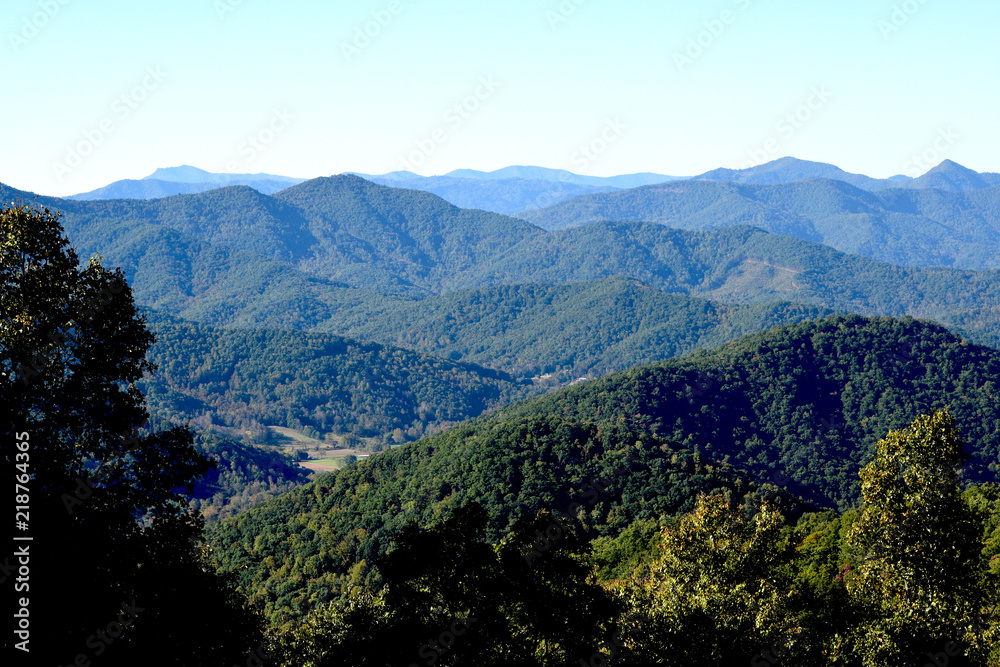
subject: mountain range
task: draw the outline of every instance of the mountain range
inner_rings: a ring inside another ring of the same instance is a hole
[[[512,166],[489,172],[466,169],[455,170],[444,175],[425,177],[405,170],[378,175],[350,172],[376,183],[431,192],[462,208],[474,208],[510,215],[516,215],[552,205],[579,195],[633,188],[681,180],[704,180],[750,184],[777,184],[817,178],[842,181],[866,191],[875,191],[896,188],[967,191],[1000,185],[1000,174],[979,173],[947,160],[918,178],[901,175],[880,179],[849,173],[833,165],[787,157],[739,170],[717,169],[692,177],[680,177],[649,173],[642,173],[605,177],[582,175],[563,170],[526,166]],[[228,185],[248,185],[268,195],[306,180],[266,174],[244,174],[212,173],[187,165],[173,168],[162,168],[141,180],[123,180],[69,198],[86,200],[103,199],[146,199],[205,191]]]
[[[741,224],[694,232],[654,222],[594,222],[550,232],[519,218],[455,207],[433,194],[375,184],[351,174],[302,182],[269,196],[243,185],[152,200],[85,201],[39,197],[0,186],[0,196],[60,210],[67,232],[81,255],[101,254],[106,264],[122,267],[140,305],[148,309],[161,342],[153,350],[164,373],[146,388],[157,413],[178,420],[204,420],[240,432],[278,425],[324,433],[364,433],[366,437],[412,439],[532,393],[731,341],[756,331],[839,313],[933,318],[968,340],[1000,347],[1000,272],[900,266],[842,252],[822,244]],[[963,193],[900,190],[866,193],[839,181],[809,181],[773,186],[688,181],[615,192],[662,199],[662,189],[759,191],[753,200],[794,201],[805,212],[818,191],[871,199],[894,193],[918,198],[985,197],[992,189]],[[331,373],[339,377],[378,378],[387,394],[315,379]],[[225,331],[233,328],[286,329],[280,336]]]
[[[441,341],[449,340],[447,317],[468,321],[434,305],[451,299],[483,297],[474,293],[436,297],[444,292],[530,283],[559,284],[627,276],[662,291],[730,303],[789,301],[807,306],[872,315],[910,315],[934,318],[986,343],[998,336],[998,272],[934,268],[902,267],[838,251],[821,244],[741,225],[705,231],[687,231],[652,222],[600,222],[549,232],[522,220],[480,211],[458,209],[431,194],[382,186],[348,175],[310,180],[270,197],[243,186],[147,201],[120,200],[87,202],[40,197],[33,201],[63,212],[67,231],[82,254],[102,253],[110,264],[123,267],[142,305],[213,326],[245,326],[312,329],[396,345],[427,337],[399,323],[441,313]],[[630,191],[658,198],[664,193],[646,188],[789,188],[795,191],[840,193],[851,186],[824,181],[777,186],[744,186],[698,182],[650,186]],[[443,344],[421,348],[424,352],[464,355],[463,350]],[[30,194],[0,188],[3,199],[31,201]],[[964,195],[983,198],[994,192],[989,189]],[[940,200],[948,193],[925,191]]]
[[[898,188],[869,192],[839,180],[815,179],[768,185],[700,180],[668,183],[615,192],[583,195],[520,216],[550,231],[602,221],[646,221],[684,229],[713,229],[738,225],[752,225],[771,232],[823,243],[839,250],[897,264],[916,266],[947,266],[977,269],[1000,267],[1000,186],[961,191],[932,189]],[[958,169],[943,169],[937,173],[942,178]]]
[[[74,195],[67,198],[87,201],[109,199],[153,199],[179,194],[191,194],[233,185],[246,185],[266,194],[271,194],[306,180],[295,178],[260,173],[256,174],[242,173],[213,173],[192,166],[184,165],[172,168],[159,168],[152,174],[142,179],[129,179],[121,180],[91,191]]]

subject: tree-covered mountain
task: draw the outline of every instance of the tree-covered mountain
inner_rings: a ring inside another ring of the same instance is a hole
[[[944,160],[940,164],[909,183],[907,187],[917,189],[936,189],[948,191],[965,191],[989,188],[1000,185],[1000,174],[994,173],[980,173],[958,164],[950,160]]]
[[[894,188],[923,189],[936,189],[952,191],[965,191],[989,188],[1000,184],[1000,174],[976,172],[947,159],[917,178],[900,174],[881,180],[864,175],[850,173],[830,164],[803,160],[791,157],[784,157],[765,163],[741,169],[717,169],[695,176],[692,180],[704,180],[750,184],[779,184],[811,179],[821,179],[842,181],[860,189],[873,192]]]
[[[757,494],[770,497],[782,494],[775,487],[761,488],[730,467],[710,462],[676,445],[617,427],[596,427],[554,417],[540,416],[513,420],[466,423],[446,433],[367,459],[213,526],[212,542],[222,571],[235,573],[253,603],[261,605],[273,624],[280,624],[364,582],[369,570],[408,524],[435,525],[448,517],[452,511],[470,501],[478,501],[490,515],[489,537],[495,541],[518,522],[544,509],[575,514],[577,505],[595,535],[616,535],[633,522],[692,509],[695,495],[727,490],[739,496]],[[784,504],[794,512],[798,505],[786,497]]]
[[[455,276],[488,264],[491,259],[524,238],[542,233],[538,228],[521,220],[482,211],[460,209],[429,193],[377,185],[355,176],[342,176],[312,180],[276,194],[274,198],[299,209],[315,240],[298,266],[305,271],[356,285],[390,288],[401,282],[433,293],[454,286]]]
[[[778,184],[810,179],[825,179],[842,181],[863,190],[875,191],[893,187],[907,187],[912,180],[910,177],[901,175],[886,179],[877,179],[865,175],[850,173],[830,164],[804,160],[792,157],[783,157],[764,163],[740,169],[730,169],[722,168],[709,171],[694,177],[693,180],[703,180],[749,184]]]
[[[400,346],[501,370],[522,377],[553,373],[555,382],[602,374],[712,346],[752,332],[830,314],[828,309],[782,302],[751,304],[724,304],[678,294],[669,294],[633,279],[614,277],[600,280],[563,284],[530,283],[451,291],[416,301],[398,300],[390,306],[386,300],[377,311],[363,307],[342,310],[320,327],[350,336]]]
[[[139,180],[131,179],[123,179],[94,190],[70,196],[66,199],[82,200],[86,201],[112,199],[155,199],[180,194],[192,194],[217,189],[220,185],[209,183],[188,183],[148,179]]]
[[[429,292],[531,283],[559,284],[628,276],[661,290],[725,302],[759,303],[781,301],[872,315],[910,315],[937,319],[978,341],[998,344],[998,272],[899,267],[840,252],[822,245],[743,226],[700,232],[672,229],[656,223],[596,223],[550,233],[512,218],[457,209],[434,195],[375,185],[354,176],[312,180],[271,197],[240,187],[146,202],[81,202],[39,197],[38,203],[66,210],[66,228],[81,254],[101,253],[109,264],[123,267],[141,304],[188,319],[218,326],[316,329],[357,338],[372,336],[383,342],[486,363],[482,338],[503,334],[493,348],[506,356],[519,347],[508,340],[527,337],[504,328],[518,323],[542,334],[556,327],[495,317],[496,327],[474,331],[458,341],[447,310],[458,296],[427,302],[426,315],[412,297],[427,297]],[[892,190],[880,194],[901,199],[951,195],[940,191]],[[432,344],[405,319],[425,321],[440,338]],[[771,187],[689,182],[666,187]],[[627,317],[613,301],[594,311]],[[482,309],[472,302],[449,314],[457,321],[469,321],[456,313]],[[523,310],[542,316],[555,311],[526,303]],[[345,279],[340,283],[307,271],[319,265],[318,271]],[[595,328],[582,320],[576,331],[588,336]],[[579,340],[565,349],[575,351],[594,346]],[[522,308],[495,303],[500,313]],[[427,264],[413,265],[406,257],[425,258]],[[520,303],[525,297],[516,290],[506,293]],[[647,320],[634,333],[657,326]],[[5,198],[27,195],[6,189]],[[993,189],[960,196],[984,196]],[[808,182],[780,187],[812,187]],[[446,321],[429,322],[440,314]]]
[[[720,488],[736,494],[774,494],[758,484],[774,483],[823,506],[850,505],[859,499],[857,472],[889,429],[905,427],[917,415],[948,405],[961,425],[972,459],[964,471],[966,481],[996,481],[1000,476],[1000,403],[997,399],[1000,352],[967,343],[936,325],[913,320],[851,316],[830,318],[772,329],[707,352],[636,368],[521,402],[333,474],[219,525],[213,536],[224,568],[237,573],[252,598],[266,605],[272,620],[279,621],[332,597],[361,578],[407,521],[433,526],[459,505],[475,500],[488,510],[493,536],[502,536],[518,517],[546,508],[576,515],[598,535],[615,536],[632,523],[684,511],[694,492]]]
[[[478,209],[506,215],[515,215],[523,211],[541,208],[581,194],[604,192],[673,180],[674,177],[647,173],[605,177],[583,176],[566,171],[533,167],[510,167],[492,172],[461,170],[444,175],[426,177],[410,172],[393,172],[381,175],[374,175],[350,172],[374,183],[393,187],[430,192],[463,209]],[[154,199],[180,194],[192,194],[237,185],[248,186],[264,194],[272,194],[307,180],[264,174],[241,174],[213,173],[187,166],[159,170],[141,180],[125,179],[91,191],[67,197],[77,200],[136,199]]]
[[[1000,341],[997,317],[1000,304],[1000,272],[902,267],[836,251],[824,245],[741,226],[702,232],[683,231],[652,223],[596,223],[528,239],[491,265],[489,270],[470,280],[470,284],[521,282],[551,283],[593,280],[615,275],[628,275],[667,292],[681,293],[722,302],[758,303],[782,300],[868,315],[907,315],[935,319],[982,343],[995,345]]]
[[[229,186],[240,185],[248,186],[265,194],[271,194],[306,180],[270,174],[228,173],[213,173],[187,165],[177,167],[157,169],[154,173],[142,179],[124,179],[91,191],[75,195],[67,198],[79,200],[134,199],[154,199],[180,194],[192,194]]]
[[[120,180],[94,190],[67,197],[69,199],[85,201],[121,199],[156,199],[181,194],[194,194],[236,185],[247,186],[264,194],[271,194],[287,188],[294,184],[285,181],[248,179],[236,180],[224,185],[214,182],[191,182],[162,180],[148,177],[140,180],[130,179]]]
[[[499,420],[530,414],[552,414],[600,423],[619,423],[693,446],[703,454],[749,469],[760,477],[784,474],[801,494],[822,504],[847,504],[857,499],[856,470],[869,454],[871,445],[888,429],[901,428],[917,415],[948,407],[966,427],[966,437],[972,456],[966,478],[979,481],[1000,479],[1000,403],[997,399],[1000,352],[972,344],[933,323],[904,318],[866,318],[851,315],[831,317],[757,333],[715,349],[606,376],[578,386],[509,406],[492,417]]]
[[[260,433],[265,425],[378,438],[391,442],[407,441],[475,416],[531,392],[530,388],[499,372],[400,349],[323,334],[257,329],[220,329],[168,319],[149,325],[157,338],[148,357],[159,369],[142,383],[148,406],[161,416],[180,422],[208,416],[208,421],[239,430]]]
[[[478,209],[514,216],[524,211],[545,207],[582,194],[613,191],[619,189],[609,186],[591,185],[530,178],[507,178],[498,180],[478,178],[445,176],[401,178],[396,174],[384,176],[363,176],[369,181],[388,186],[430,192],[461,208]]]
[[[837,180],[816,179],[772,185],[756,185],[702,180],[668,183],[609,193],[582,195],[544,209],[523,213],[525,219],[551,231],[602,221],[642,221],[659,223],[675,228],[703,230],[750,224],[767,231],[822,243],[845,252],[903,265],[922,266],[949,266],[974,269],[1000,268],[1000,186],[962,192],[928,189],[889,189],[871,193]]]
[[[86,243],[91,235],[106,236],[127,222],[170,228],[201,241],[225,246],[238,251],[249,251],[320,277],[358,287],[398,293],[423,294],[448,288],[458,274],[486,265],[492,257],[528,236],[545,232],[521,220],[482,211],[460,209],[432,194],[378,185],[350,175],[310,180],[269,196],[245,186],[230,186],[206,192],[151,200],[78,201],[48,197],[36,197],[4,187],[0,191],[5,199],[25,199],[64,213],[64,226],[74,242],[104,252],[102,247]]]
[[[177,167],[159,168],[145,178],[184,183],[213,183],[219,186],[225,186],[239,184],[246,182],[252,183],[263,182],[284,183],[286,187],[300,183],[307,179],[272,174],[262,173],[211,172],[188,165],[182,165]]]

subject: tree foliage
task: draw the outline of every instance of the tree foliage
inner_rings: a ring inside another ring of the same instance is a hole
[[[429,530],[410,526],[397,537],[395,547],[378,566],[384,588],[377,594],[358,592],[342,605],[323,607],[310,613],[301,625],[293,626],[283,637],[282,665],[304,667],[350,664],[358,666],[396,664],[447,665],[567,665],[599,653],[598,643],[612,643],[616,607],[608,593],[590,579],[584,559],[588,544],[570,523],[554,524],[554,517],[546,511],[519,521],[505,540],[495,546],[484,540],[488,515],[475,503],[458,508],[446,521]],[[539,539],[549,539],[546,549],[537,551]]]
[[[789,576],[789,555],[782,550],[778,538],[784,519],[771,505],[763,504],[751,518],[725,496],[700,496],[694,511],[682,517],[676,526],[665,528],[660,549],[641,578],[617,587],[628,608],[626,640],[644,664],[669,664],[663,657],[686,664],[709,665],[731,665],[777,645],[786,659],[802,658],[804,641],[800,614],[794,608],[795,591]]]
[[[189,513],[183,493],[209,468],[209,461],[195,451],[190,433],[181,427],[154,433],[144,429],[148,418],[137,383],[144,373],[156,370],[144,357],[153,337],[144,326],[122,272],[106,270],[96,258],[81,270],[56,217],[47,211],[21,207],[0,210],[0,417],[6,470],[18,470],[29,508],[24,535],[30,535],[30,584],[22,591],[31,603],[32,658],[63,663],[97,648],[90,636],[130,610],[139,610],[116,645],[105,644],[108,664],[129,664],[155,645],[169,644],[176,665],[239,655],[245,636],[255,631],[256,617],[242,609],[230,588],[198,554],[202,521]],[[211,637],[185,626],[194,586],[207,606],[232,612]],[[29,445],[25,451],[14,447],[15,436]]]
[[[928,652],[953,640],[961,645],[963,654],[981,654],[985,648],[971,626],[987,601],[982,584],[982,518],[971,510],[961,493],[957,470],[967,459],[952,416],[943,410],[929,416],[920,416],[905,430],[893,431],[877,444],[875,457],[860,473],[864,502],[847,540],[858,558],[846,581],[849,594],[866,616],[857,629],[856,649],[867,667],[912,664]]]

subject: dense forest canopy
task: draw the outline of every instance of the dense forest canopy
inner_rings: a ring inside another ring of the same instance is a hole
[[[615,537],[631,524],[687,511],[696,492],[727,491],[784,500],[786,514],[795,517],[802,507],[847,509],[860,500],[857,472],[870,459],[876,443],[890,429],[906,427],[917,415],[948,406],[964,425],[971,460],[962,468],[964,482],[996,482],[1000,403],[995,399],[1000,353],[959,340],[939,326],[917,321],[841,316],[769,330],[704,353],[632,369],[517,404],[319,480],[287,496],[262,505],[215,529],[225,569],[242,573],[245,589],[268,609],[272,620],[285,619],[337,594],[361,577],[409,519],[431,526],[464,502],[479,502],[489,513],[493,540],[525,512],[586,505],[581,520],[596,536]],[[605,493],[586,503],[588,481],[611,479]]]
[[[664,183],[615,192],[582,195],[539,210],[525,211],[523,218],[546,229],[557,230],[603,221],[648,221],[684,229],[705,230],[748,224],[773,233],[823,243],[846,253],[852,253],[895,264],[915,266],[949,266],[973,269],[998,269],[997,251],[1000,238],[1000,220],[997,215],[1000,184],[960,192],[951,189],[893,188],[870,192],[840,180],[812,178],[789,183],[751,184],[699,180]]]

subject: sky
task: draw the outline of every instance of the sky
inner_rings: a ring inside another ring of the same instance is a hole
[[[788,155],[835,164],[848,171],[882,177],[905,173],[914,177],[947,158],[979,171],[1000,171],[1000,49],[995,47],[1000,5],[994,0],[711,0],[538,0],[351,0],[173,0],[169,3],[107,0],[4,0],[0,13],[0,183],[41,194],[72,195],[127,178],[144,178],[158,168],[189,164],[212,172],[267,173],[306,178],[352,171],[377,174],[403,169],[430,176],[461,168],[491,170],[511,165],[535,165],[601,176],[648,171],[681,177],[720,167],[742,168]]]

